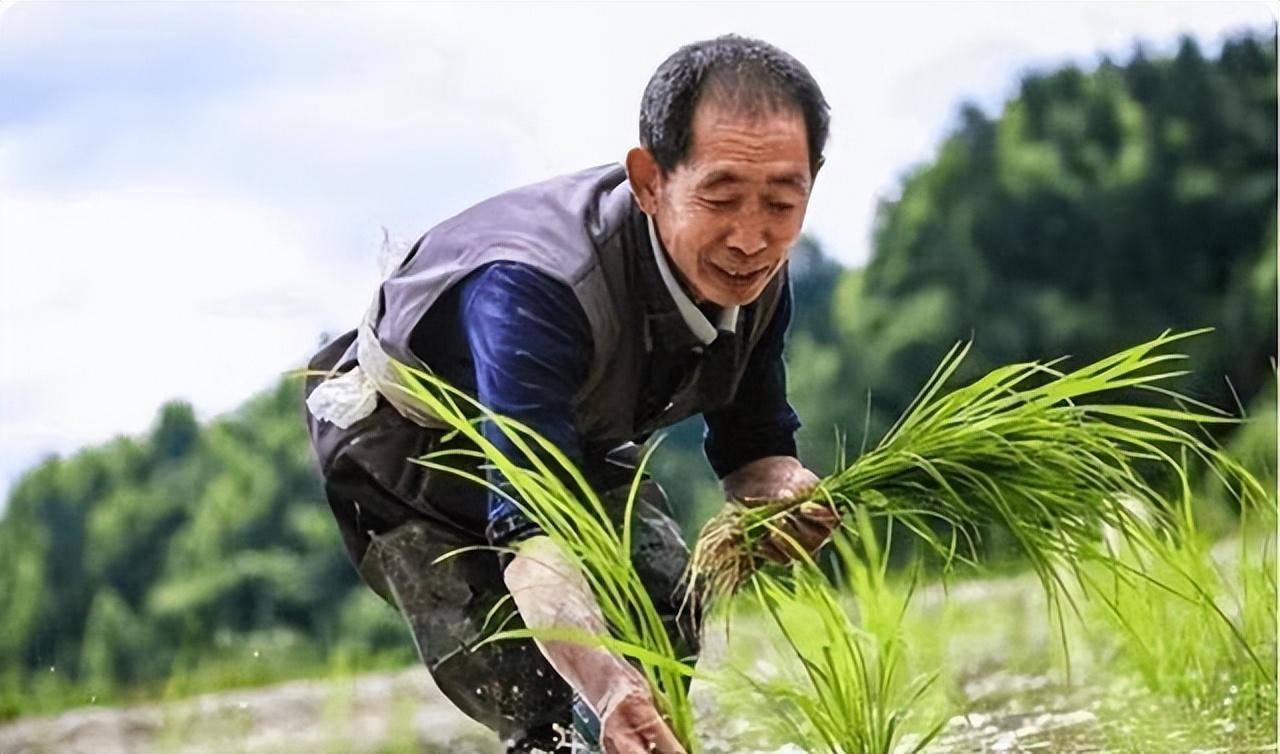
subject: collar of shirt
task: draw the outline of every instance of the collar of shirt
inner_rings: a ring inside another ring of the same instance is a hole
[[[670,268],[666,253],[661,244],[652,217],[646,214],[650,242],[658,269],[664,283],[688,329],[705,345],[709,345],[716,339],[717,329],[736,333],[739,311],[737,304],[719,311],[717,326],[713,326],[708,319],[689,297]]]

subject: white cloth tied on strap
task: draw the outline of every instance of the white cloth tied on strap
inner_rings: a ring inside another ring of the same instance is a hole
[[[311,414],[318,419],[330,422],[344,429],[349,427],[357,421],[372,414],[376,407],[377,399],[377,389],[358,365],[342,375],[324,380],[307,397],[306,403]]]
[[[374,330],[379,307],[380,296],[376,292],[357,329],[356,348],[357,365],[345,373],[322,381],[306,398],[307,409],[318,419],[328,421],[344,429],[372,414],[377,405],[377,398],[380,393],[405,417],[423,426],[443,426],[421,408],[411,405],[407,397],[393,387],[396,383],[389,358],[380,346]],[[391,239],[384,227],[383,239],[379,254],[379,282],[388,279],[403,262],[412,246],[408,243]]]

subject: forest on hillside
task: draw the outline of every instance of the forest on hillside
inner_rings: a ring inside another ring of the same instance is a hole
[[[811,238],[797,246],[790,265],[797,313],[787,342],[792,404],[803,420],[800,455],[817,471],[833,467],[841,432],[851,453],[883,434],[956,341],[973,339],[973,349],[959,382],[1003,363],[1068,356],[1083,363],[1174,329],[1216,328],[1189,343],[1192,373],[1177,385],[1183,394],[1251,417],[1237,435],[1220,438],[1274,485],[1277,263],[1276,256],[1276,38],[1256,35],[1232,39],[1213,57],[1185,39],[1173,57],[1134,56],[1085,70],[1073,67],[1031,74],[998,114],[965,105],[934,159],[911,170],[877,212],[871,261],[861,269],[842,268]],[[287,378],[227,416],[200,425],[189,405],[176,401],[163,406],[151,432],[42,461],[15,485],[0,520],[0,718],[83,699],[271,678],[337,663],[408,662],[413,654],[397,615],[358,584],[332,522],[303,428],[301,383]],[[714,480],[700,453],[701,423],[694,420],[669,433],[654,468],[691,532],[719,504]]]

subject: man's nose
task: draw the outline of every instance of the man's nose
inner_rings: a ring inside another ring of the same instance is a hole
[[[735,223],[727,239],[727,245],[732,249],[746,256],[753,256],[765,250],[769,245],[766,231],[763,223],[750,218],[744,218]]]

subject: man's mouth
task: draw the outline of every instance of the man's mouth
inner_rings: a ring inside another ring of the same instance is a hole
[[[716,266],[716,269],[724,276],[728,278],[736,284],[747,284],[755,282],[769,270],[768,266],[761,267],[750,270],[732,270]]]

